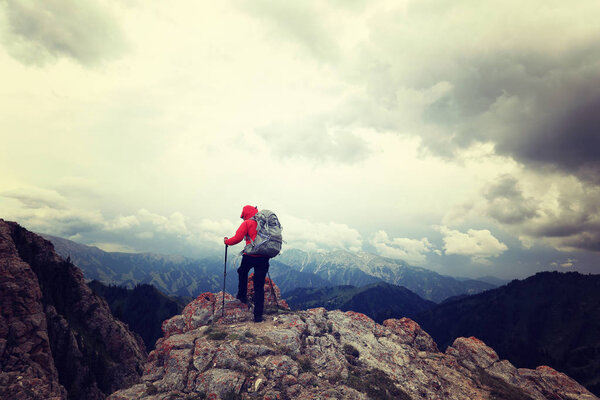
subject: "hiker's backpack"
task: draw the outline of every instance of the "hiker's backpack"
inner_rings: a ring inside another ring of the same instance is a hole
[[[249,255],[256,255],[265,256],[271,258],[276,256],[280,253],[283,241],[282,236],[282,228],[275,213],[267,209],[258,211],[251,219],[257,221],[257,234],[255,240],[248,243],[242,252]]]

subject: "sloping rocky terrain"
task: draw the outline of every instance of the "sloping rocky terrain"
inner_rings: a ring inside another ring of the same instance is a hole
[[[227,293],[204,293],[187,305],[182,313],[162,323],[164,334],[148,357],[142,383],[111,394],[109,400],[224,399],[428,399],[450,399],[589,400],[597,398],[571,378],[546,366],[529,369],[517,369],[507,361],[499,359],[495,351],[476,338],[458,338],[444,353],[440,352],[432,338],[410,319],[387,319],[381,326],[363,314],[354,312],[328,311],[323,308],[292,312],[280,298],[278,288],[269,281],[265,284],[266,309],[271,310],[262,323],[253,323],[251,310]]]
[[[509,360],[516,366],[530,368],[542,364],[547,365],[566,373],[588,388],[593,393],[600,396],[600,275],[585,275],[574,272],[541,272],[524,280],[516,280],[505,286],[479,294],[443,303],[414,317],[443,350],[459,336],[476,336],[492,346],[500,356]]]
[[[17,224],[0,219],[0,399],[102,399],[119,388],[127,387],[139,381],[146,356],[144,346],[139,337],[131,333],[124,324],[113,317],[106,302],[94,294],[85,283],[82,273],[77,267],[57,256],[51,243],[21,227]]]

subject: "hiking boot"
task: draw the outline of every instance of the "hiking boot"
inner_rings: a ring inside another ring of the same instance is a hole
[[[263,322],[263,320],[262,316],[255,316],[254,318],[254,322],[257,323]]]

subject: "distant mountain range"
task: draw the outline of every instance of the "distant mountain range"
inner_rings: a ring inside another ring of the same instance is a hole
[[[222,290],[223,280],[223,261],[214,259],[195,260],[181,256],[175,256],[147,253],[132,253],[106,252],[96,247],[84,245],[63,238],[47,235],[41,235],[53,243],[58,254],[65,258],[68,258],[84,272],[86,279],[131,288],[138,284],[151,284],[166,294],[183,297],[192,298],[203,292]],[[227,287],[227,291],[237,290],[237,279],[230,278]]]
[[[357,253],[341,250],[325,253],[310,253],[295,249],[287,250],[278,257],[278,261],[285,264],[298,271],[312,273],[328,281],[334,285],[343,285],[362,286],[381,281],[407,288],[425,299],[436,302],[440,302],[449,297],[464,294],[473,294],[497,287],[490,283],[471,279],[461,280],[439,274],[433,271],[418,267],[411,266],[403,261],[387,258],[364,252]]]
[[[271,261],[270,274],[284,295],[296,288],[303,287],[319,288],[328,286],[349,285],[359,287],[383,281],[392,284],[405,287],[427,300],[438,302],[456,295],[477,293],[496,287],[492,284],[472,279],[460,280],[422,268],[410,266],[403,261],[386,258],[364,252],[354,253],[343,250],[325,253],[310,253],[290,248]],[[87,279],[100,281],[107,284],[114,284],[131,288],[140,283],[151,284],[166,294],[191,298],[208,291],[216,292],[223,289],[223,259],[209,258],[196,260],[180,256],[171,256],[147,253],[136,254],[130,253],[106,252],[96,247],[79,244],[69,240],[49,235],[43,235],[54,244],[57,252],[65,258],[70,257],[71,261],[82,269]],[[234,294],[237,290],[237,276],[236,269],[239,263],[240,256],[229,253],[227,291]]]
[[[478,281],[481,281],[489,283],[498,287],[506,284],[510,282],[512,280],[503,279],[493,276],[485,276],[477,278]]]
[[[451,345],[455,338],[475,336],[494,348],[501,358],[505,358],[518,367],[530,367],[541,364],[548,365],[573,377],[597,395],[600,395],[600,275],[584,275],[577,273],[542,272],[521,281],[513,281],[507,285],[475,295],[444,302],[414,318],[434,339],[441,350]]]
[[[299,310],[320,307],[330,310],[354,311],[363,313],[379,323],[390,318],[412,317],[417,314],[434,307],[436,303],[424,299],[404,287],[394,285],[383,282],[379,282],[358,288],[353,286],[342,286],[319,288],[297,288],[287,294],[286,300],[292,309]]]

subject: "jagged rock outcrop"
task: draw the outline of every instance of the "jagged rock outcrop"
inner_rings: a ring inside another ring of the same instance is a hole
[[[600,306],[600,275],[570,272],[544,271],[522,280],[514,280],[505,286],[476,295],[445,302],[414,317],[417,322],[431,335],[443,351],[457,338],[475,336],[494,348],[500,357],[507,359],[517,367],[534,368],[539,365],[548,365],[571,376],[597,396],[600,396]]]
[[[21,227],[17,224],[0,219],[0,399],[102,399],[117,389],[130,386],[139,381],[146,355],[143,344],[139,338],[130,332],[123,323],[114,319],[105,301],[94,294],[85,283],[82,273],[77,267],[57,256],[51,243]]]
[[[539,367],[535,370],[517,369],[505,360],[500,360],[494,351],[476,338],[460,338],[444,353],[440,352],[432,338],[413,321],[407,318],[386,320],[382,326],[362,314],[354,312],[328,311],[322,308],[292,312],[281,304],[277,312],[271,311],[262,323],[252,323],[252,314],[246,306],[228,294],[203,293],[188,305],[181,314],[163,322],[164,337],[157,341],[156,348],[148,357],[142,383],[112,394],[108,400],[225,399],[422,399],[456,400],[473,399],[508,399],[531,400],[554,399],[591,400],[597,398],[572,379],[548,367]],[[269,291],[268,282],[264,287],[267,300],[274,304]],[[223,295],[226,305],[222,309]]]

